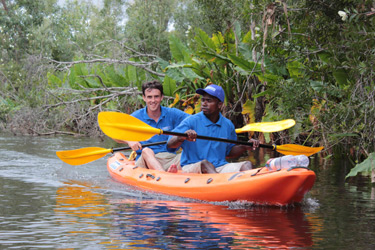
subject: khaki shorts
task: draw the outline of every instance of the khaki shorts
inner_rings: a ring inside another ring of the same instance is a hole
[[[155,158],[159,161],[162,166],[164,170],[166,170],[173,164],[175,164],[178,168],[180,167],[180,163],[181,153],[175,154],[167,152],[163,152],[155,154]],[[146,164],[142,156],[142,154],[135,163],[136,166],[144,168],[147,168]]]
[[[219,173],[224,173],[239,172],[242,166],[245,162],[238,162],[234,163],[228,163],[222,166],[216,168],[216,171]],[[182,167],[182,172],[187,173],[202,173],[201,170],[201,162],[196,162],[198,163],[190,164],[186,165]]]

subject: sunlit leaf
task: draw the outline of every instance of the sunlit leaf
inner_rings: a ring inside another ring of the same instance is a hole
[[[375,152],[371,153],[370,153],[367,159],[361,163],[356,165],[355,167],[351,169],[351,170],[346,176],[346,178],[355,176],[359,173],[368,173],[374,170],[375,170]]]
[[[251,33],[252,35],[251,30],[249,30],[243,38],[242,42],[244,43],[248,43],[252,42]]]
[[[291,61],[287,63],[287,68],[291,77],[294,78],[299,78],[303,76],[304,76],[305,72],[305,66],[301,63],[298,61]]]
[[[215,43],[212,40],[203,30],[199,29],[197,29],[197,34],[195,37],[195,41],[196,39],[197,43],[201,48],[202,49],[210,49],[213,51],[217,50],[216,49]]]
[[[184,112],[189,114],[193,114],[194,112],[194,110],[192,106],[188,105],[185,109]]]
[[[244,114],[248,114],[249,119],[248,123],[254,123],[255,121],[255,105],[256,107],[255,101],[252,101],[248,99],[244,105],[242,106],[242,110],[241,114],[246,115]]]
[[[219,53],[220,53],[220,49],[222,48],[225,41],[224,42],[224,38],[221,33],[222,32],[219,32],[212,35],[212,40],[214,43],[216,47],[216,52]]]
[[[49,86],[53,86],[58,85],[56,86],[61,86],[62,82],[60,79],[61,78],[59,78],[53,74],[48,72],[47,74],[48,84]]]
[[[170,108],[174,107],[179,101],[180,99],[178,92],[177,94],[176,92],[175,97],[175,98],[172,104],[169,105]]]
[[[194,109],[195,113],[199,113],[201,110],[201,99],[199,98],[197,102],[196,101]]]

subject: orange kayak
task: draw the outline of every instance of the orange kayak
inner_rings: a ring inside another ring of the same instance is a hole
[[[264,205],[284,205],[301,202],[304,196],[312,187],[315,181],[316,177],[314,172],[304,167],[297,167],[275,171],[271,171],[265,168],[254,169],[242,172],[213,174],[173,173],[164,172],[143,168],[135,167],[134,161],[129,161],[120,151],[108,159],[107,168],[112,178],[122,183],[134,186],[140,189],[176,196],[206,201],[237,201],[241,200]]]

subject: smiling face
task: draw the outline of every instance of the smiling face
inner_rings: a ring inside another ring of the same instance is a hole
[[[219,99],[208,94],[203,94],[201,100],[201,111],[208,117],[218,116],[222,107],[223,103],[219,101]]]
[[[160,104],[163,99],[163,95],[161,94],[160,90],[152,88],[153,89],[149,88],[145,90],[145,94],[143,95],[143,99],[146,103],[148,112],[159,112],[160,110]]]

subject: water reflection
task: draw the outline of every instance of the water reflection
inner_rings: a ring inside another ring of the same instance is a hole
[[[186,248],[197,249],[217,248],[226,249],[243,249],[288,248],[293,247],[306,248],[313,245],[312,234],[313,229],[309,219],[303,211],[302,207],[294,207],[286,209],[271,207],[242,207],[233,209],[226,205],[218,205],[207,203],[200,203],[164,200],[146,200],[106,198],[111,196],[96,193],[92,186],[87,188],[84,183],[73,182],[68,185],[59,188],[57,192],[55,213],[59,214],[59,223],[66,227],[72,228],[74,223],[81,223],[77,230],[70,231],[73,237],[79,234],[95,234],[102,247],[108,248],[119,247],[126,249],[182,249]],[[85,227],[82,223],[88,224]]]
[[[235,249],[307,247],[312,245],[311,228],[300,207],[286,210],[278,208],[254,207],[250,209],[230,209],[226,206],[196,203],[189,203],[174,201],[138,201],[126,200],[118,203],[118,205],[114,215],[118,230],[116,235],[120,235],[125,240],[131,238],[139,240],[147,240],[149,246],[156,247],[161,247],[159,242],[161,235],[168,239],[168,247],[175,246],[176,250],[179,246],[184,248],[203,249],[215,247]],[[132,214],[131,219],[128,214]]]

